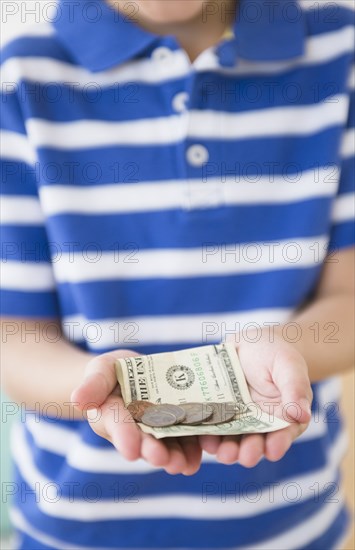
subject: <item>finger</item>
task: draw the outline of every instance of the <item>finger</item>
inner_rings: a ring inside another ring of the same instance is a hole
[[[116,350],[93,358],[87,365],[85,373],[85,377],[81,385],[72,392],[71,398],[71,402],[75,404],[78,409],[83,410],[100,406],[112,392],[117,385],[117,377],[115,367],[115,362],[116,358],[138,355],[130,350]]]
[[[224,464],[232,464],[237,462],[239,454],[239,436],[224,436],[218,448],[216,457],[218,461]]]
[[[170,459],[170,455],[169,451],[164,443],[160,440],[155,439],[152,435],[148,434],[142,434],[141,456],[149,463],[157,467],[164,467],[169,463]]]
[[[187,463],[185,455],[183,450],[178,440],[173,438],[167,438],[165,443],[169,451],[170,457],[169,461],[164,467],[167,473],[174,475],[182,473],[187,467]]]
[[[269,460],[274,462],[280,460],[284,456],[291,446],[292,442],[305,430],[308,424],[301,424],[295,423],[287,428],[266,434],[265,443],[265,457]]]
[[[187,467],[181,472],[185,475],[188,476],[195,474],[199,469],[201,464],[202,454],[202,450],[199,443],[197,436],[179,437],[179,441],[183,451],[186,458]]]
[[[200,435],[199,438],[199,443],[201,447],[202,450],[210,454],[216,454],[221,443],[222,439],[220,436],[210,435]]]
[[[102,421],[106,432],[110,437],[113,444],[120,453],[129,461],[136,460],[141,456],[142,433],[125,407],[122,398],[113,395],[109,397],[103,406],[98,409],[102,412]],[[96,432],[95,425],[91,420],[90,425]]]
[[[283,416],[286,421],[290,421],[294,420],[300,423],[306,423],[310,421],[311,415],[312,391],[308,374],[307,366],[301,355],[297,352],[291,352],[286,354],[284,351],[276,356],[273,372],[274,381],[280,392],[283,404]]]
[[[112,439],[110,434],[106,430],[104,422],[102,418],[102,412],[100,407],[96,409],[93,408],[87,411],[87,419],[93,431],[102,438],[106,439],[112,443]]]
[[[264,454],[265,450],[265,437],[260,434],[253,434],[249,435],[242,436],[239,447],[239,451],[238,462],[242,465],[249,468],[256,466],[262,458]]]

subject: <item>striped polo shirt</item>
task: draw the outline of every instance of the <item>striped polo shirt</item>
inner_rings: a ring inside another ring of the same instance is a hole
[[[38,24],[3,48],[2,71],[2,314],[10,317],[60,319],[67,339],[96,354],[122,347],[146,354],[220,342],[230,333],[263,328],[285,323],[289,342],[299,338],[299,328],[289,321],[297,309],[312,297],[327,253],[336,259],[337,251],[354,245],[354,18],[353,3],[240,0],[232,31],[191,62],[173,35],[158,36],[140,28],[134,18],[134,2],[125,16],[102,1],[62,0],[48,22]],[[172,476],[142,461],[126,462],[107,441],[95,435],[86,421],[66,421],[53,403],[35,412],[25,411],[13,434],[16,487],[13,491],[12,517],[20,549],[195,549],[310,550],[339,548],[349,520],[340,490],[339,464],[347,445],[337,404],[340,389],[337,377],[315,384],[312,423],[280,462],[272,463],[264,459],[253,469],[218,464],[213,456],[205,455],[200,471],[192,477]],[[316,338],[336,339],[336,326],[311,326]],[[223,9],[222,3],[207,3],[203,17],[209,17],[210,9]],[[43,339],[54,337],[44,330]]]

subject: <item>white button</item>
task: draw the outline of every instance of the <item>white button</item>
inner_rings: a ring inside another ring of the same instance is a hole
[[[202,145],[198,144],[190,146],[187,150],[186,155],[188,162],[192,165],[197,167],[202,165],[206,162],[208,161],[209,155],[208,150]]]
[[[188,93],[184,92],[182,92],[175,95],[172,101],[172,105],[175,111],[180,112],[182,112],[186,111],[186,104],[188,100]]]
[[[151,56],[154,60],[161,61],[165,61],[170,60],[172,55],[172,51],[168,48],[163,46],[157,48],[153,51]]]

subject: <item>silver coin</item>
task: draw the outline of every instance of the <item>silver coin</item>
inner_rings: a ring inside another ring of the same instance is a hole
[[[161,410],[159,406],[154,406],[147,409],[141,418],[141,422],[151,427],[167,427],[173,425],[177,423],[177,417],[172,413],[168,411]]]
[[[203,425],[211,425],[218,424],[230,421],[235,417],[236,413],[236,403],[232,402],[227,402],[223,403],[209,403],[213,410],[212,416],[205,421],[202,422]]]
[[[213,408],[207,403],[186,403],[178,405],[185,411],[186,415],[185,419],[181,421],[181,424],[188,425],[197,425],[208,419],[212,416],[213,412]]]
[[[185,418],[186,414],[185,410],[181,407],[173,404],[164,403],[157,405],[160,411],[167,412],[168,412],[176,416],[176,423],[181,423]]]

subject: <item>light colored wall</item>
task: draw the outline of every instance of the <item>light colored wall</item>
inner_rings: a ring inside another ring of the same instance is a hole
[[[346,496],[351,506],[354,517],[355,503],[355,488],[354,469],[355,459],[354,428],[355,404],[354,406],[355,396],[355,377],[353,372],[343,376],[343,394],[342,407],[349,435],[349,449],[344,461],[343,470],[344,477],[343,484]],[[354,523],[353,521],[352,530],[344,550],[355,550],[355,542]]]
[[[0,6],[1,22],[0,45],[2,46],[9,40],[17,35],[27,26],[32,25],[38,22],[46,20],[50,17],[51,10],[55,9],[55,0],[1,0]]]

